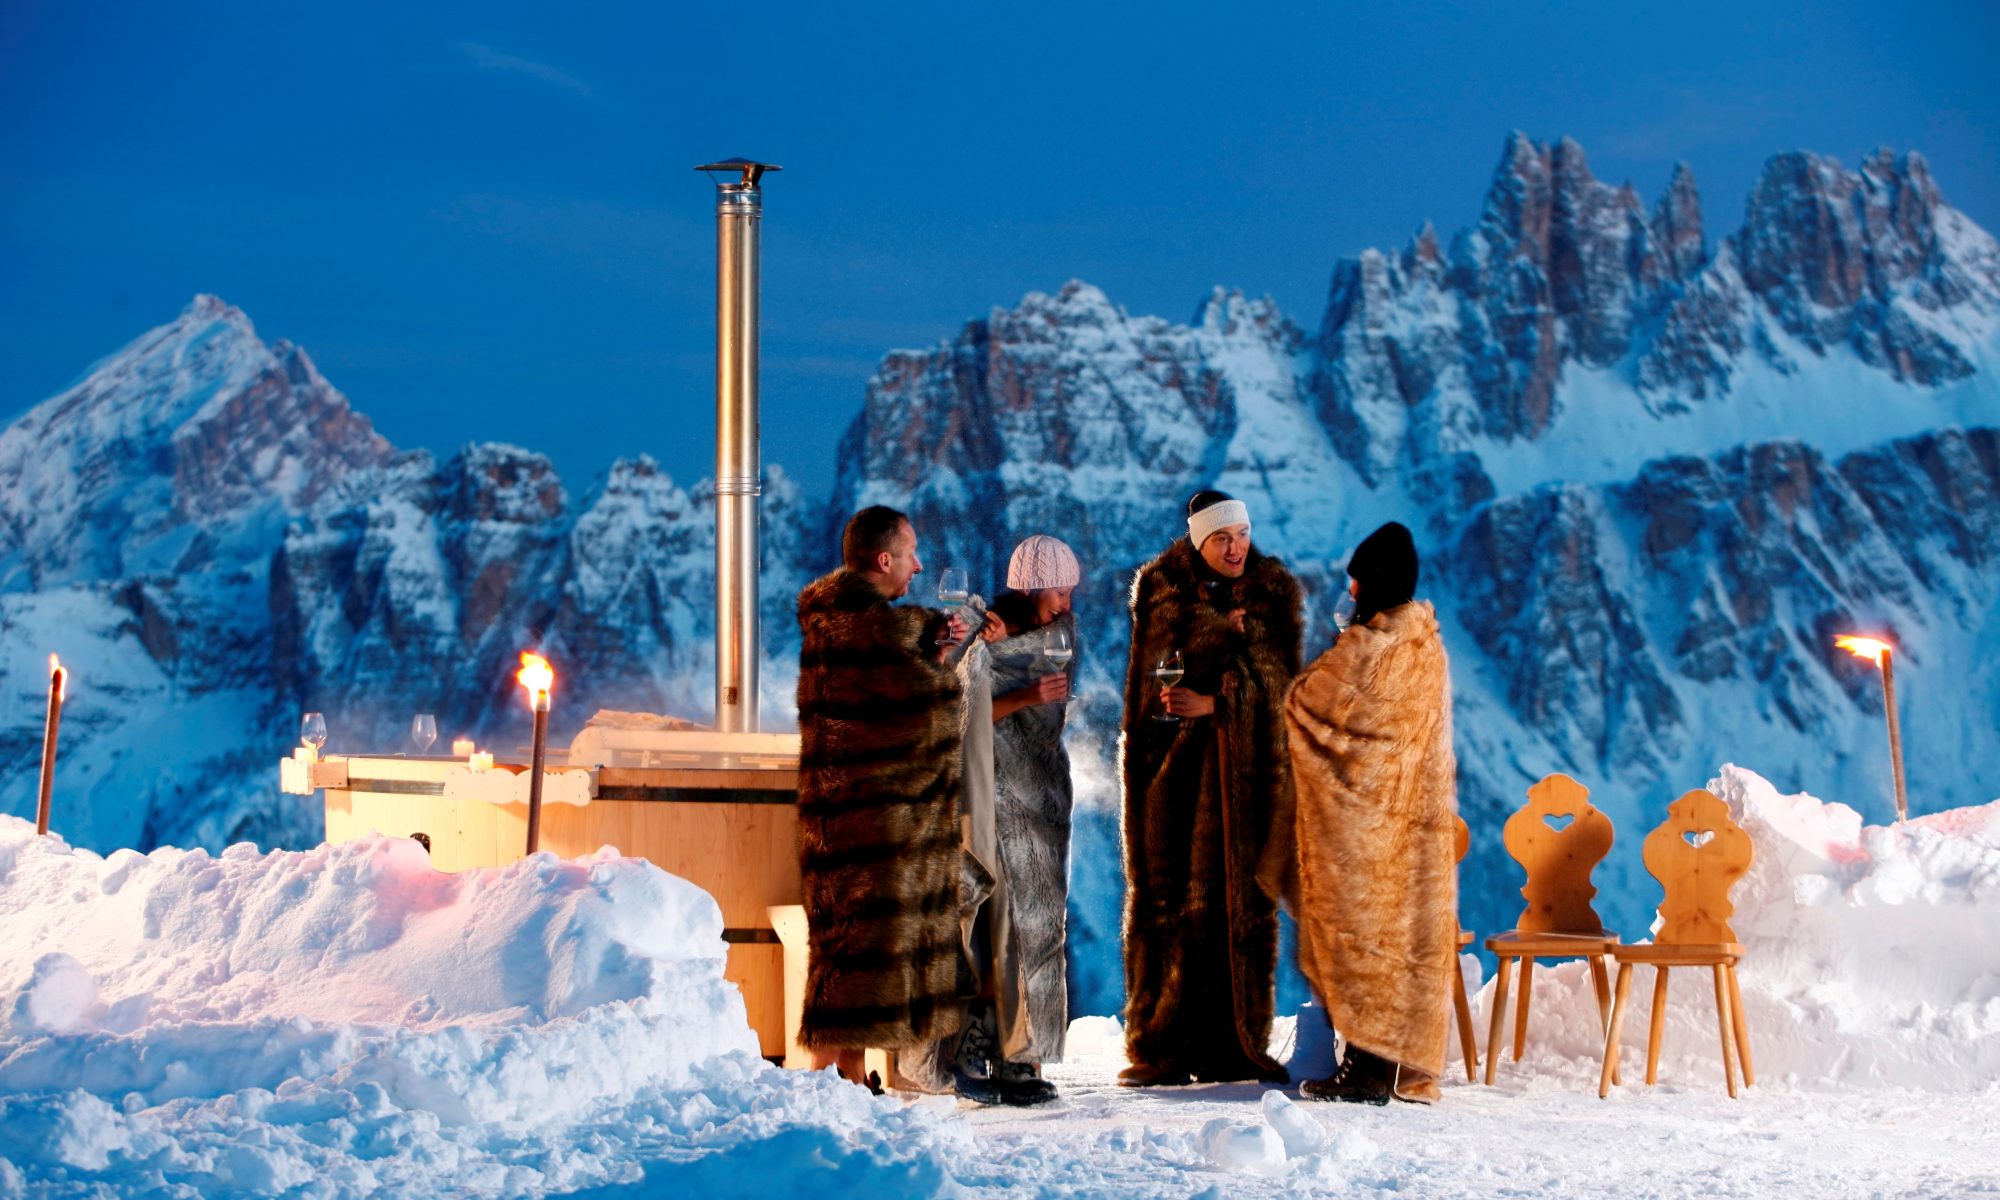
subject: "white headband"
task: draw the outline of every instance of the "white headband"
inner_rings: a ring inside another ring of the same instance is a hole
[[[1219,530],[1234,525],[1249,525],[1250,518],[1247,506],[1243,501],[1231,499],[1219,502],[1190,515],[1187,520],[1191,542],[1198,551],[1208,537]]]

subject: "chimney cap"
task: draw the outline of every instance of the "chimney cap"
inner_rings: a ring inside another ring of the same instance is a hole
[[[736,157],[697,166],[696,170],[709,173],[713,180],[715,172],[740,173],[741,179],[727,182],[717,180],[717,187],[756,187],[763,173],[783,170],[779,165],[759,162],[748,158]]]

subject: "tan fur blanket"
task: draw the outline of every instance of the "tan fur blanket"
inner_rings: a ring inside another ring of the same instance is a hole
[[[1435,1102],[1447,1044],[1451,971],[1456,968],[1455,758],[1452,751],[1448,667],[1433,608],[1428,602],[1409,602],[1350,628],[1300,676],[1289,693],[1286,710],[1296,791],[1300,886],[1299,930],[1302,969],[1327,1008],[1336,1030],[1352,1044],[1400,1065],[1396,1094],[1405,1099]]]

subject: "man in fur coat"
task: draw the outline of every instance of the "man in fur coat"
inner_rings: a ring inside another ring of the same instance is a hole
[[[865,1048],[901,1049],[932,1042],[961,1026],[959,942],[961,685],[945,655],[967,632],[958,617],[925,608],[892,606],[922,569],[913,528],[902,514],[879,505],[856,513],[843,532],[843,568],[808,585],[797,598],[802,640],[797,700],[802,744],[798,802],[800,859],[810,949],[799,1042],[814,1051],[816,1068],[837,1061],[844,1077],[861,1083]]]
[[[1188,533],[1140,571],[1132,589],[1133,625],[1122,728],[1123,836],[1127,884],[1124,932],[1128,1068],[1119,1077],[1127,1086],[1162,1086],[1201,1080],[1286,1079],[1285,1070],[1267,1054],[1277,955],[1277,905],[1295,877],[1291,788],[1282,720],[1283,696],[1300,663],[1302,635],[1299,586],[1281,562],[1251,547],[1248,507],[1218,491],[1203,491],[1189,502]],[[1158,662],[1178,651],[1186,673],[1173,687],[1154,677]]]
[[[1419,565],[1406,527],[1392,522],[1364,539],[1349,564],[1356,619],[1294,684],[1285,707],[1297,794],[1297,836],[1300,864],[1298,917],[1301,965],[1347,1048],[1335,1075],[1301,1085],[1307,1097],[1382,1104],[1391,1097],[1434,1103],[1445,1054],[1450,1004],[1450,972],[1457,970],[1455,776],[1447,660],[1432,604],[1413,600]]]

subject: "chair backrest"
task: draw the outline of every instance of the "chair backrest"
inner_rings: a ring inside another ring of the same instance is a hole
[[[1591,904],[1597,890],[1589,879],[1596,865],[1610,852],[1615,834],[1610,819],[1588,802],[1588,789],[1566,774],[1550,774],[1528,789],[1529,803],[1512,815],[1503,827],[1503,841],[1510,855],[1522,865],[1528,877],[1521,893],[1527,903],[1516,925],[1522,931],[1546,933],[1602,934],[1605,927]]]
[[[1728,922],[1734,908],[1728,894],[1753,861],[1752,840],[1731,818],[1726,805],[1710,792],[1698,789],[1685,793],[1669,807],[1669,818],[1647,836],[1642,846],[1643,861],[1650,874],[1662,885],[1666,896],[1659,910],[1663,923],[1654,940],[1661,944],[1718,944],[1738,941]]]

